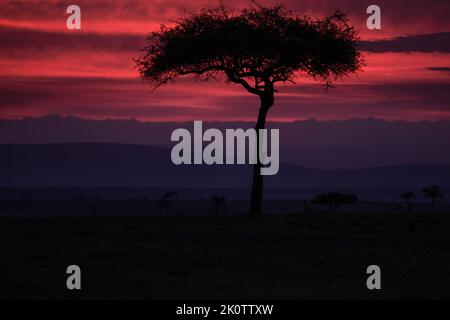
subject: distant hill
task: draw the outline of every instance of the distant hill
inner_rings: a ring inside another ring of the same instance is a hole
[[[104,143],[75,143],[71,144],[0,144],[0,186],[148,186],[161,187],[168,186],[191,187],[250,187],[251,169],[249,165],[183,165],[179,166],[173,165],[170,159],[170,150],[151,146]],[[278,175],[265,177],[267,186],[279,187],[420,187],[431,184],[450,185],[450,165],[407,165],[383,167],[355,170],[320,170],[282,163]]]
[[[368,118],[339,121],[323,121],[309,120],[286,123],[271,123],[267,125],[280,129],[280,145],[281,161],[302,166],[325,169],[359,169],[377,166],[401,165],[407,163],[427,163],[450,164],[450,121],[434,122],[422,121],[424,122],[386,121]],[[192,122],[177,123],[173,122],[141,122],[134,120],[90,120],[54,115],[37,118],[27,118],[20,120],[0,120],[0,144],[10,143],[15,144],[44,143],[71,143],[86,142],[118,143],[159,146],[170,149],[170,135],[173,130],[181,127],[192,130]],[[222,130],[226,128],[245,128],[254,127],[252,122],[210,122],[204,123],[204,127],[216,127]]]

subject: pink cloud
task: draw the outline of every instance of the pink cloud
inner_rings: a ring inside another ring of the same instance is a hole
[[[188,80],[162,88],[153,93],[138,79],[133,61],[145,43],[145,34],[158,29],[160,23],[170,23],[185,10],[191,12],[210,5],[212,1],[135,1],[81,0],[77,3],[82,7],[82,31],[69,31],[65,28],[66,2],[54,0],[46,1],[0,0],[0,31],[3,41],[0,51],[0,89],[3,95],[2,117],[17,117],[55,113],[99,118],[116,117],[132,117],[149,120],[178,120],[199,118],[213,120],[254,120],[258,100],[239,87],[218,82],[200,83]],[[312,117],[322,119],[374,116],[385,118],[432,119],[449,119],[450,115],[443,101],[434,99],[432,95],[440,94],[423,84],[436,84],[442,89],[449,84],[448,73],[435,71],[448,67],[449,53],[365,52],[367,65],[362,73],[337,81],[338,88],[326,94],[309,79],[299,79],[298,84],[281,86],[276,108],[271,111],[271,119],[286,120]],[[303,1],[285,0],[276,2],[306,14],[321,16],[339,8],[348,13],[352,23],[361,31],[363,39],[390,38],[404,35],[450,31],[450,21],[447,17],[449,6],[448,1],[435,1],[432,7],[428,1],[377,1],[382,9],[382,31],[371,31],[365,29],[365,4],[349,0],[327,1]],[[250,3],[235,0],[226,2],[232,7],[239,8]],[[261,1],[266,5],[271,1]]]

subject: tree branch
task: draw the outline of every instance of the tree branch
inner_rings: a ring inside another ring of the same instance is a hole
[[[242,85],[245,89],[251,93],[258,95],[264,94],[263,93],[263,91],[257,89],[248,84],[246,80],[236,77],[231,71],[227,70],[224,71],[231,82],[236,83]]]

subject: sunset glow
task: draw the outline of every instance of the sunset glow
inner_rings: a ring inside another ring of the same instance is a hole
[[[58,114],[98,119],[113,118],[131,118],[154,121],[180,121],[197,119],[222,121],[233,120],[254,120],[257,113],[257,99],[239,87],[221,81],[204,83],[186,79],[175,85],[169,85],[152,92],[139,78],[133,62],[145,44],[145,34],[159,29],[160,24],[169,25],[184,12],[193,12],[216,4],[210,1],[114,1],[98,0],[77,2],[82,11],[82,30],[67,30],[65,24],[67,4],[59,1],[12,1],[0,0],[0,66],[1,118],[16,118]],[[411,120],[435,120],[450,119],[450,52],[449,48],[450,22],[447,16],[450,8],[448,1],[435,1],[432,6],[426,1],[377,1],[383,12],[382,30],[370,31],[365,26],[366,20],[365,5],[348,0],[332,1],[262,1],[265,5],[280,4],[308,15],[319,16],[331,13],[335,7],[349,14],[350,21],[360,32],[362,44],[372,41],[363,53],[366,61],[363,72],[336,82],[336,88],[325,92],[323,86],[308,79],[301,79],[294,85],[280,86],[275,108],[269,114],[269,120],[288,121],[311,118],[322,119],[344,119],[366,117]],[[228,6],[236,9],[252,5],[251,1],[225,1]]]

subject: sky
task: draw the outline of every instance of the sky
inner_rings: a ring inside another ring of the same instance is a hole
[[[185,12],[196,12],[200,9],[217,5],[219,1],[189,0],[117,0],[78,0],[70,1],[0,0],[0,118],[9,119],[57,114],[92,119],[136,119],[144,121],[172,121],[203,120],[207,121],[256,120],[259,100],[240,87],[221,81],[200,82],[187,78],[153,91],[139,79],[133,60],[140,55],[148,33],[159,29],[161,24],[171,25]],[[413,121],[450,119],[450,2],[446,0],[381,0],[371,1],[339,0],[334,1],[316,0],[288,0],[260,1],[264,5],[280,4],[299,13],[319,17],[333,13],[336,8],[346,13],[360,34],[366,65],[361,72],[336,82],[336,88],[325,91],[323,84],[299,77],[297,84],[279,85],[275,104],[268,116],[270,121],[291,121],[315,118],[319,120],[363,118],[372,117],[388,120],[402,120]],[[81,9],[81,30],[67,30],[66,25],[66,7],[76,3]],[[366,26],[366,8],[371,4],[377,4],[381,9],[381,30],[368,30]],[[226,5],[236,10],[254,5],[250,0],[223,0]]]

